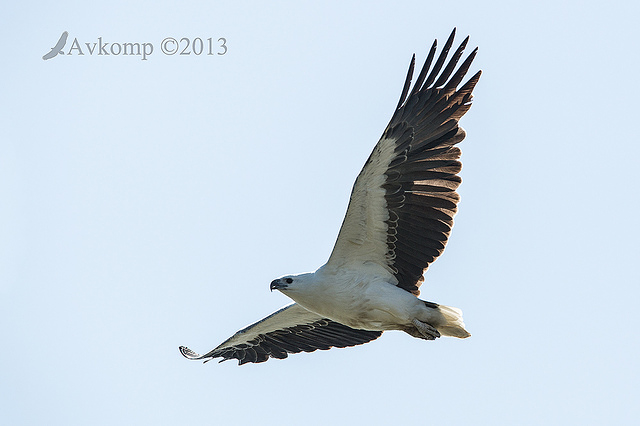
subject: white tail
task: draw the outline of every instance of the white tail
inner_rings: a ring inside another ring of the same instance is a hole
[[[440,324],[435,325],[436,329],[444,336],[449,336],[461,338],[466,338],[471,335],[465,328],[462,316],[462,312],[460,309],[439,304],[437,309],[441,314],[443,318]]]

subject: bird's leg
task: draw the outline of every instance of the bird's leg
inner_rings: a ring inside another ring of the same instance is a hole
[[[417,319],[413,319],[412,322],[421,335],[421,337],[427,340],[434,340],[441,336],[437,329],[427,323],[420,321]]]

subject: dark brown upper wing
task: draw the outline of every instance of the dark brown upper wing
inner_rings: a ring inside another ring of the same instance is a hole
[[[458,89],[476,54],[477,48],[455,69],[468,41],[468,36],[445,65],[455,34],[455,28],[431,69],[438,42],[433,44],[423,67],[412,89],[411,84],[415,63],[415,55],[412,60],[399,103],[391,120],[355,182],[348,209],[335,246],[326,266],[337,268],[350,263],[377,262],[395,276],[399,287],[418,295],[424,271],[443,251],[452,228],[459,198],[456,190],[462,181],[458,175],[461,168],[460,149],[454,146],[465,138],[465,132],[457,123],[471,106],[472,92],[481,75],[480,70]]]

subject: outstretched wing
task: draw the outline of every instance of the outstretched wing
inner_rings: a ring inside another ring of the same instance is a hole
[[[223,358],[220,362],[230,359],[237,359],[240,365],[251,362],[256,363],[267,361],[270,357],[282,359],[287,357],[289,353],[310,352],[320,349],[325,350],[335,347],[342,348],[366,343],[379,337],[383,332],[377,331],[357,330],[317,315],[294,303],[283,308],[263,319],[239,331],[230,338],[214,349],[204,355],[199,355],[183,345],[179,348],[182,355],[189,359],[209,361],[214,358]]]
[[[52,49],[53,50],[58,51],[62,49],[65,45],[68,37],[68,32],[66,31],[64,31],[56,44]]]
[[[466,38],[443,69],[455,35],[454,29],[430,72],[431,65],[435,56],[437,41],[433,43],[425,63],[410,93],[411,81],[415,64],[415,54],[412,59],[400,100],[391,120],[355,182],[346,215],[333,251],[327,264],[330,269],[351,263],[375,262],[385,267],[397,279],[399,287],[418,295],[424,271],[443,251],[452,227],[459,197],[456,191],[461,182],[458,172],[461,168],[459,148],[454,146],[465,138],[465,132],[457,123],[471,106],[472,92],[481,74],[480,70],[458,89],[477,52],[476,47],[454,73],[455,68],[468,42]]]

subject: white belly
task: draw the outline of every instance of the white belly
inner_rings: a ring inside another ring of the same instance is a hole
[[[401,329],[410,324],[413,318],[424,316],[426,308],[423,302],[412,294],[387,281],[383,277],[343,272],[343,273],[325,276],[303,293],[291,294],[287,293],[291,298],[304,307],[318,314],[353,328],[371,330],[386,330]]]

